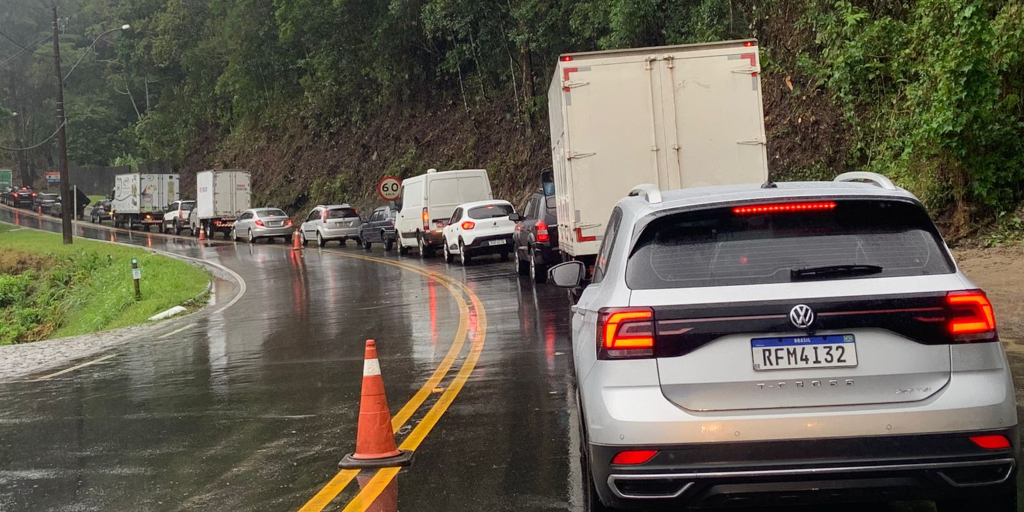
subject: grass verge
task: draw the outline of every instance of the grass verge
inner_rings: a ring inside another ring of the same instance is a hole
[[[207,288],[212,276],[203,269],[181,261],[134,248],[86,240],[78,238],[73,245],[64,246],[60,235],[29,230],[18,230],[9,225],[0,225],[0,345],[90,333],[144,323],[151,316],[178,305],[194,308],[201,306],[201,301],[195,301]],[[142,271],[141,300],[135,300],[130,261],[136,258]]]

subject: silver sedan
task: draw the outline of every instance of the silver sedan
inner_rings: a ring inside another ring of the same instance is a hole
[[[294,234],[293,224],[285,212],[277,208],[258,208],[244,211],[236,220],[232,229],[231,238],[237,241],[242,235],[250,244],[261,238],[269,239],[272,243],[275,238],[281,238],[288,242]]]

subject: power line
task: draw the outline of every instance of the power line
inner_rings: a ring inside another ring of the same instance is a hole
[[[46,139],[39,143],[35,145],[29,147],[21,148],[11,148],[0,146],[0,150],[11,151],[16,152],[27,151],[35,149],[42,146],[54,138],[66,124],[65,120],[57,129],[57,130]]]
[[[1,36],[14,44],[23,50],[31,52],[38,55],[46,56],[48,54],[38,52],[31,50],[0,30],[0,36]],[[41,39],[36,42],[43,40]]]
[[[24,53],[29,50],[26,48],[22,48],[20,51],[8,58],[2,62],[0,62],[0,66],[5,65],[10,62]],[[43,35],[38,39],[27,46],[33,46],[46,39],[51,36]],[[36,52],[31,52],[38,55],[49,56],[48,54],[43,54]]]

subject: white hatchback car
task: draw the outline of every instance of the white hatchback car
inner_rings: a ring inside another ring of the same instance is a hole
[[[490,200],[466,203],[458,206],[443,231],[445,261],[451,263],[457,254],[463,266],[469,265],[473,257],[492,254],[499,254],[502,261],[508,261],[513,245],[512,239],[516,224],[508,216],[516,211],[508,201],[498,200]]]

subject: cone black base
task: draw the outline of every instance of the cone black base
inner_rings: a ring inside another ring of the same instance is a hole
[[[414,452],[400,450],[399,455],[393,457],[374,459],[358,459],[353,457],[353,454],[346,455],[339,464],[339,468],[344,469],[371,469],[393,467],[403,467],[411,465],[413,460]]]

